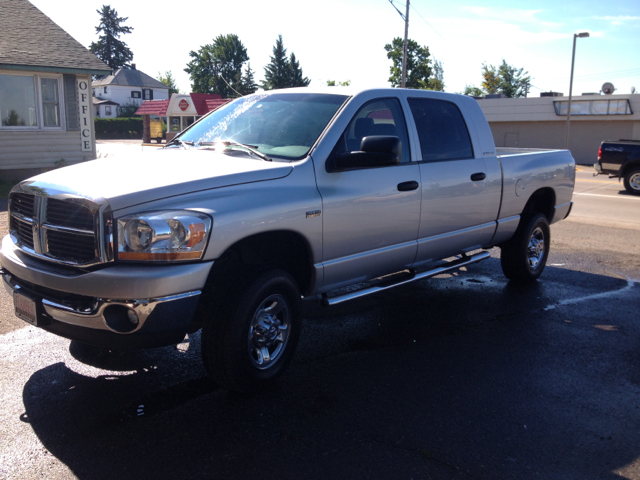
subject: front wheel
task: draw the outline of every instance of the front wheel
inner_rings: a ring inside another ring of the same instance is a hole
[[[521,282],[528,282],[535,281],[542,273],[547,261],[550,244],[550,233],[549,222],[544,214],[536,214],[531,217],[522,221],[513,237],[507,242],[501,246],[501,266],[504,274],[508,279]]]
[[[628,193],[635,195],[640,195],[640,168],[636,168],[627,173],[624,178],[624,186]]]
[[[299,311],[300,294],[295,280],[283,270],[271,270],[238,282],[235,286],[236,294],[213,299],[214,309],[205,321],[202,336],[202,350],[203,360],[208,373],[218,385],[230,390],[248,393],[257,391],[268,386],[283,373],[292,357],[300,335],[301,323]]]

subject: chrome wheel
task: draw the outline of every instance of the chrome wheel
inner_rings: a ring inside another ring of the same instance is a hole
[[[640,172],[635,172],[637,173],[632,174],[629,179],[629,184],[632,189],[638,191],[640,191]]]
[[[266,298],[259,306],[253,315],[249,329],[248,340],[248,351],[253,366],[261,370],[265,370],[273,366],[279,359],[285,349],[291,330],[291,312],[287,300],[279,294],[273,294]]]
[[[538,268],[544,258],[545,252],[545,241],[544,234],[541,228],[537,226],[533,231],[529,240],[527,251],[527,256],[529,267],[534,270]]]

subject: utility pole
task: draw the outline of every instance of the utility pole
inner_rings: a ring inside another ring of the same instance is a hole
[[[406,89],[407,62],[407,54],[408,34],[409,16],[410,0],[406,0],[405,28],[404,40],[403,53],[402,70],[401,87]]]

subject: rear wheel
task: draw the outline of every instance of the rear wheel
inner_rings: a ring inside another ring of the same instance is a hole
[[[296,282],[287,272],[280,270],[272,270],[247,277],[226,291],[236,290],[236,294],[213,299],[215,306],[203,325],[202,342],[202,354],[206,369],[215,382],[227,389],[247,393],[257,391],[271,385],[285,370],[292,357],[300,335],[301,322],[299,312],[300,293]]]
[[[545,215],[538,213],[522,221],[513,237],[507,242],[501,246],[501,264],[504,275],[511,280],[522,282],[528,282],[535,281],[542,273],[546,265],[550,244],[550,232],[549,223]]]
[[[635,195],[640,195],[640,168],[635,168],[637,169],[633,169],[626,174],[624,178],[624,186],[628,193]]]

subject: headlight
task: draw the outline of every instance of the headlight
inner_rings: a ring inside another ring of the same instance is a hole
[[[201,258],[206,246],[212,222],[208,215],[197,212],[180,210],[182,211],[168,211],[150,212],[122,217],[117,220],[118,240],[117,255],[119,260],[142,261],[180,261],[197,260]]]

